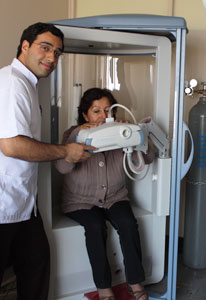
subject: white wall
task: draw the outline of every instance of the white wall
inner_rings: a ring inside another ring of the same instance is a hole
[[[41,21],[42,22],[46,22],[54,20],[63,19],[68,17],[68,0],[28,0],[0,0],[0,26],[1,48],[0,63],[0,67],[9,64],[16,55],[17,47],[23,30],[31,24]]]
[[[90,16],[94,15],[122,13],[131,13],[166,15],[171,15],[183,17],[186,19],[189,29],[206,29],[206,16],[205,12],[203,8],[202,0],[154,0],[156,1],[147,0],[141,1],[143,0],[106,0],[102,1],[98,0],[76,0],[76,17]]]

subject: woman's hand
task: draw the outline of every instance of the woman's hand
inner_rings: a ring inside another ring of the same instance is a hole
[[[127,120],[115,120],[115,122],[121,123],[125,123],[129,124],[130,122]]]
[[[153,145],[151,141],[148,138],[148,149],[147,153],[148,154],[142,153],[143,155],[143,159],[144,157],[145,164],[148,164],[152,163],[155,157],[155,150]]]

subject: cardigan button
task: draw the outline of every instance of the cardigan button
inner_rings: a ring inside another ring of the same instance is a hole
[[[100,161],[99,164],[100,167],[103,167],[104,166],[104,162],[102,161]]]

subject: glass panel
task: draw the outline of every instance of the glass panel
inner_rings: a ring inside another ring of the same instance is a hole
[[[119,103],[128,107],[133,113],[138,121],[147,116],[153,117],[154,105],[154,98],[153,94],[155,81],[155,58],[152,56],[112,56],[82,55],[76,54],[74,57],[74,61],[73,78],[68,79],[68,74],[65,74],[63,82],[63,98],[62,105],[59,109],[59,136],[58,142],[60,143],[64,131],[69,127],[76,123],[76,111],[82,94],[89,88],[96,87],[107,88],[111,90]],[[118,110],[118,118],[124,119],[129,117],[125,111],[120,108]],[[67,73],[66,65],[68,64],[70,54],[65,54],[64,61],[65,63],[63,72]],[[68,80],[72,80],[72,84],[68,84]]]

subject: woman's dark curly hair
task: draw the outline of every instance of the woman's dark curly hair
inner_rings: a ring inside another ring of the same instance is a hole
[[[81,125],[87,122],[85,120],[82,113],[87,114],[87,113],[89,109],[92,105],[93,101],[101,99],[103,97],[107,97],[109,101],[111,106],[117,103],[116,99],[115,99],[110,90],[103,88],[105,89],[97,88],[91,88],[84,92],[84,93],[81,99],[80,104],[78,108],[78,124]],[[114,118],[117,110],[117,107],[116,107],[112,110],[113,112],[113,113]]]

